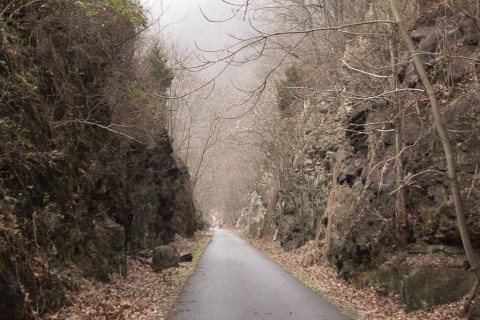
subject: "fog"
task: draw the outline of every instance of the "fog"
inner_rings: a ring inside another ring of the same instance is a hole
[[[197,46],[205,50],[213,50],[221,48],[233,43],[233,39],[229,35],[241,36],[248,33],[249,27],[248,21],[243,21],[243,17],[234,17],[235,6],[225,4],[220,0],[143,0],[142,2],[145,9],[149,11],[152,19],[155,20],[159,19],[159,24],[162,29],[161,34],[169,41],[173,41],[181,43],[186,48],[193,50]],[[222,22],[209,22],[205,17],[213,21],[224,21]]]
[[[156,22],[149,32],[157,35],[166,46],[174,46],[188,55],[207,57],[214,61],[217,57],[217,52],[239,41],[233,38],[243,38],[253,33],[248,21],[244,17],[245,12],[235,12],[235,6],[226,4],[220,0],[143,0],[142,4],[149,13],[151,20]],[[230,118],[242,114],[251,107],[241,103],[244,94],[238,88],[247,89],[252,86],[256,64],[252,63],[236,66],[230,66],[218,76],[220,71],[225,67],[225,63],[218,63],[196,74],[197,79],[206,84],[209,80],[215,79],[215,84],[206,99],[198,99],[198,91],[182,101],[176,101],[181,105],[186,105],[189,109],[187,119],[177,117],[178,127],[183,126],[189,121],[188,131],[175,133],[188,138],[189,142],[177,149],[176,151],[189,167],[191,175],[194,176],[198,164],[194,154],[201,151],[209,134],[208,129],[215,118]],[[195,188],[197,201],[206,215],[217,216],[225,209],[225,201],[233,193],[232,185],[239,185],[238,176],[234,171],[241,167],[242,156],[227,143],[226,135],[239,125],[239,120],[222,120],[218,142],[208,150],[207,156],[202,161],[202,176]],[[187,159],[183,150],[185,145],[188,144]],[[191,109],[199,110],[193,119]],[[244,167],[241,171],[245,174],[249,169]],[[185,139],[176,137],[176,141]],[[200,62],[193,60],[193,64]]]

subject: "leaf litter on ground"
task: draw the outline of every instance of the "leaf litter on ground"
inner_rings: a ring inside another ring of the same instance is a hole
[[[127,320],[131,319],[148,320],[162,320],[167,318],[168,314],[180,294],[187,279],[193,272],[200,256],[210,240],[212,234],[208,232],[196,232],[192,238],[183,238],[177,235],[173,244],[179,251],[191,251],[194,257],[193,262],[184,262],[177,268],[166,269],[155,273],[148,264],[144,264],[130,256],[127,257],[127,276],[116,274],[111,275],[108,283],[99,282],[91,279],[80,278],[77,291],[67,291],[67,297],[69,305],[54,312],[42,315],[39,319],[44,320]]]
[[[451,303],[409,313],[405,312],[397,294],[387,289],[374,286],[361,286],[346,282],[337,275],[336,269],[319,261],[305,263],[305,258],[311,250],[316,246],[314,240],[299,249],[287,251],[281,247],[279,243],[245,236],[238,231],[236,233],[246,240],[257,249],[276,262],[307,285],[318,292],[326,299],[337,306],[347,315],[354,319],[383,320],[466,320],[467,318],[462,316],[463,301]]]

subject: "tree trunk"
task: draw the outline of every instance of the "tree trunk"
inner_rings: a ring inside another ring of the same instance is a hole
[[[405,188],[401,187],[396,194],[396,240],[398,245],[404,245],[407,243],[408,231],[408,222],[406,210],[406,192]],[[395,122],[395,132],[396,150],[395,171],[396,175],[397,187],[400,187],[403,182],[404,175],[403,164],[403,158],[402,151],[403,147],[402,124],[402,118],[399,113]]]
[[[457,179],[456,166],[453,149],[446,130],[443,124],[440,113],[438,104],[433,87],[429,79],[418,52],[416,50],[413,42],[406,30],[396,4],[396,0],[389,0],[391,10],[395,18],[402,37],[406,44],[411,55],[416,69],[429,97],[432,112],[434,119],[434,125],[440,137],[444,152],[447,164],[448,175],[456,214],[457,221],[464,249],[471,267],[477,278],[480,279],[480,275],[479,262],[473,248],[466,223],[466,220],[462,201]]]
[[[393,109],[396,114],[394,115],[395,119],[395,143],[396,151],[395,164],[396,186],[398,190],[396,193],[395,214],[395,238],[398,246],[402,246],[407,243],[408,229],[408,221],[406,211],[406,189],[401,187],[404,178],[403,159],[402,151],[404,146],[403,141],[403,113],[401,101],[399,93],[395,91],[393,99]],[[392,34],[389,45],[390,53],[391,74],[389,78],[390,85],[392,90],[398,90],[397,66],[398,60],[397,27],[393,27]]]

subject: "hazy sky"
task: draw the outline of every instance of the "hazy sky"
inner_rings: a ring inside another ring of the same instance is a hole
[[[250,29],[249,23],[238,18],[234,18],[222,23],[213,23],[206,20],[202,12],[211,20],[225,20],[233,15],[233,8],[219,0],[141,0],[145,8],[156,18],[160,17],[160,24],[162,28],[162,38],[168,43],[178,43],[187,51],[197,50],[195,43],[203,50],[219,50],[235,42],[228,34],[239,36],[246,35]],[[193,134],[190,138],[191,145],[201,150],[213,115],[221,117],[234,117],[244,114],[249,105],[237,105],[239,101],[244,101],[243,93],[236,87],[247,88],[251,86],[255,63],[238,66],[230,66],[222,75],[217,77],[218,73],[226,64],[217,64],[197,75],[199,79],[205,83],[215,78],[215,85],[207,97],[199,100],[194,99],[191,105],[199,110],[200,121],[193,121]],[[238,177],[232,178],[233,167],[237,167],[237,161],[243,161],[240,157],[234,155],[231,149],[226,150],[229,146],[218,142],[209,152],[202,165],[208,173],[199,182],[196,189],[201,195],[201,205],[205,211],[216,207],[217,211],[223,207],[222,202],[228,196],[226,182],[237,181]],[[236,126],[237,122],[233,120],[224,120],[220,135],[222,137]],[[186,98],[187,104],[190,99],[197,97],[196,92]],[[195,163],[195,155],[191,156],[189,162]],[[230,2],[234,1],[241,3],[246,0],[227,0]]]
[[[239,35],[248,30],[248,23],[238,19],[232,19],[227,22],[212,23],[206,20],[201,11],[211,20],[223,20],[233,15],[232,7],[224,3],[220,0],[142,0],[145,8],[151,12],[152,16],[156,17],[160,16],[160,24],[163,28],[163,34],[168,40],[179,41],[185,46],[192,49],[195,47],[195,42],[203,49],[208,50],[222,48],[225,44],[233,42],[227,33]]]

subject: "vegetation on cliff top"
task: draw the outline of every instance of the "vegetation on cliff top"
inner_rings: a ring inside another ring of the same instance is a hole
[[[88,276],[107,281],[112,272],[127,273],[125,253],[172,241],[176,231],[190,236],[196,227],[194,207],[186,169],[174,160],[166,129],[165,93],[174,77],[159,43],[144,44],[140,34],[148,25],[139,2],[132,0],[84,0],[12,1],[2,0],[0,4],[0,307],[3,316],[11,318],[32,318],[65,303],[64,289],[77,289],[79,276]]]

